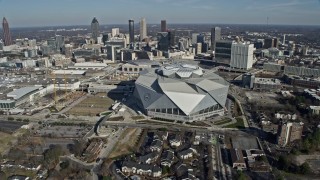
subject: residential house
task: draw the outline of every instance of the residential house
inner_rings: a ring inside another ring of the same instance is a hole
[[[167,150],[163,151],[163,152],[161,156],[161,166],[166,166],[171,167],[172,163],[173,165],[174,156],[174,152],[170,150]]]
[[[147,154],[139,157],[139,162],[145,164],[150,164],[156,161],[159,157],[160,156],[158,152],[154,152]]]
[[[177,154],[179,158],[184,160],[187,159],[192,158],[194,154],[197,154],[197,151],[195,149],[191,148],[190,148],[188,149],[187,149],[177,153]]]
[[[178,147],[182,144],[181,137],[180,135],[172,134],[167,138],[169,139],[169,143],[171,147]]]
[[[121,169],[123,173],[135,174],[140,175],[148,176],[158,178],[156,177],[161,177],[162,173],[162,169],[158,166],[154,166],[145,164],[140,164],[133,162],[125,161],[123,164]]]

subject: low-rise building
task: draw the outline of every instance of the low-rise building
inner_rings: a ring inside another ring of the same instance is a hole
[[[132,174],[143,175],[158,178],[156,177],[161,177],[162,173],[162,169],[158,166],[147,165],[145,164],[140,164],[133,162],[127,162],[127,161],[123,163],[122,168],[121,167],[122,172]]]
[[[277,141],[280,146],[284,147],[290,143],[296,140],[300,140],[302,135],[303,127],[304,124],[301,121],[300,123],[294,122],[282,122],[279,126],[278,132],[278,136]]]
[[[12,109],[15,108],[15,101],[11,100],[0,100],[0,110],[2,110],[7,111]]]
[[[192,158],[195,153],[196,155],[197,151],[195,149],[191,148],[190,148],[188,149],[187,149],[177,153],[177,156],[181,159],[185,160],[186,159]]]
[[[31,95],[36,92],[43,88],[42,86],[28,86],[30,87],[25,87],[13,90],[13,91],[7,94],[8,99],[9,98],[12,98],[15,102],[16,107],[17,106],[26,102],[30,101],[30,95]]]
[[[280,80],[272,78],[255,78],[254,81],[254,89],[259,90],[277,90],[281,89],[281,84]]]
[[[181,141],[181,137],[179,135],[173,134],[169,137],[169,142],[171,147],[179,147],[180,146],[182,142]]]
[[[154,139],[151,144],[150,146],[150,150],[151,152],[155,152],[155,151],[159,152],[163,149],[162,148],[163,141],[162,141],[158,139]]]
[[[319,115],[320,113],[320,106],[310,106],[309,108],[312,114],[315,115]]]
[[[166,166],[171,167],[172,163],[173,165],[174,156],[174,152],[170,150],[166,150],[165,152],[164,150],[161,156],[161,166]]]
[[[145,60],[133,60],[135,61],[130,61],[127,63],[122,65],[121,69],[120,67],[120,72],[124,74],[134,74],[138,75],[138,74],[146,69],[154,68],[159,67],[160,67],[160,65],[157,61]]]
[[[232,167],[235,169],[239,170],[243,170],[247,169],[247,168],[243,155],[242,151],[240,149],[236,149],[232,148],[233,149],[230,149],[232,163]]]
[[[139,162],[145,164],[150,164],[156,161],[159,157],[160,156],[158,152],[154,152],[147,154],[139,157]]]

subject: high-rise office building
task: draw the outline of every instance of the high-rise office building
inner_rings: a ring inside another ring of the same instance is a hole
[[[1,39],[0,40],[0,50],[4,50],[3,49],[4,44]]]
[[[91,27],[92,37],[94,40],[96,44],[98,42],[99,30],[99,23],[97,19],[95,18],[97,17],[94,17],[91,23]]]
[[[201,44],[205,43],[205,36],[203,34],[199,34],[198,36],[197,34],[197,43],[203,43]]]
[[[161,20],[161,32],[167,32],[167,25],[166,20]]]
[[[168,51],[170,44],[170,32],[159,32],[158,35],[158,50],[163,51]]]
[[[253,54],[254,50],[254,45],[252,44],[248,44],[238,43],[236,44],[232,44],[231,51],[231,56],[230,67],[240,69],[247,69],[245,70],[252,68],[254,56]]]
[[[55,39],[56,37],[56,48],[57,52],[61,52],[60,53],[64,52],[65,48],[65,42],[64,37],[60,35],[56,35]]]
[[[274,38],[273,45],[274,48],[278,48],[279,46],[280,39],[278,38]]]
[[[118,28],[112,28],[112,31],[111,36],[114,37],[120,34],[120,29]]]
[[[142,18],[140,22],[140,41],[141,41],[147,37],[147,30],[146,19],[144,18]]]
[[[278,48],[280,39],[278,38],[267,38],[269,39],[265,39],[264,42],[264,48],[268,49],[269,48]]]
[[[277,144],[283,147],[296,140],[300,140],[302,135],[303,127],[304,124],[303,123],[291,122],[285,122],[287,123],[282,123],[279,125],[277,141],[279,143]]]
[[[191,44],[196,44],[197,42],[199,33],[192,33],[191,42]]]
[[[132,20],[129,20],[129,34],[130,44],[133,44],[134,42],[134,20],[130,19]]]
[[[3,21],[2,25],[3,31],[3,35],[4,45],[7,46],[11,45],[12,43],[11,33],[10,31],[9,24],[5,17],[3,17]]]
[[[175,30],[171,30],[167,33],[169,33],[169,36],[170,46],[175,46],[177,44],[176,35],[176,31]]]
[[[221,28],[219,27],[215,27],[211,29],[211,48],[214,52],[215,51],[216,43],[217,41],[221,40]]]
[[[219,40],[215,42],[215,58],[220,59],[226,59],[230,60],[231,58],[231,50],[233,42],[234,41],[221,40]]]
[[[196,52],[194,53],[198,54],[202,53],[202,43],[197,43],[195,47],[196,48]]]
[[[68,58],[72,57],[73,46],[70,44],[65,44],[65,49],[64,53],[65,51],[65,56]]]

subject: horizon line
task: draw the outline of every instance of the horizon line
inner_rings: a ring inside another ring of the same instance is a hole
[[[320,24],[316,25],[317,24],[283,24],[277,23],[273,24],[257,23],[250,24],[242,23],[167,23],[167,25],[207,25],[249,25],[268,26],[320,26]],[[90,26],[90,24],[78,24],[76,25],[51,25],[37,26],[39,25],[31,26],[16,26],[10,27],[10,29],[19,28],[41,28],[48,27],[46,28],[53,27],[65,27],[84,26]],[[100,26],[117,25],[121,25],[121,26],[125,25],[129,25],[125,23],[118,24],[120,23],[116,23],[112,24],[112,23],[110,24],[100,24]],[[149,23],[146,25],[162,25],[159,23]],[[138,22],[134,24],[139,24]],[[1,30],[3,28],[1,27],[0,27]]]

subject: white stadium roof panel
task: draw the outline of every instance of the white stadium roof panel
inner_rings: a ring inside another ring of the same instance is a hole
[[[181,110],[187,115],[189,115],[192,111],[205,96],[206,95],[198,94],[193,94],[177,92],[170,92],[166,91],[164,92]]]

